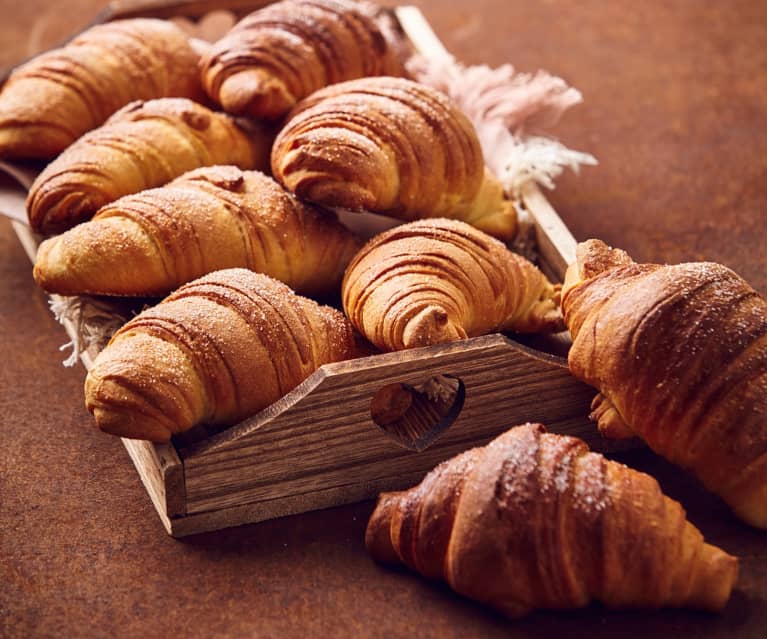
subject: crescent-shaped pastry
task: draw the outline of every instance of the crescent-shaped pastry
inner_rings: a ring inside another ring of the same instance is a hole
[[[166,98],[144,102],[135,102],[118,111],[101,127],[86,134],[70,147],[44,170],[33,183],[27,198],[27,210],[30,224],[35,231],[48,234],[63,231],[92,217],[99,208],[123,196],[163,185],[192,169],[219,164],[231,164],[247,169],[266,167],[271,135],[254,127],[246,133],[230,117],[183,98]]]
[[[231,425],[260,411],[290,391],[323,364],[353,357],[354,343],[351,327],[340,312],[295,294],[289,287],[264,275],[243,269],[220,270],[183,286],[158,305],[143,312],[122,327],[96,359],[85,381],[86,406],[103,431],[129,438],[167,441],[171,436],[201,423]]]
[[[244,171],[234,166],[216,166],[194,170],[164,186],[124,197],[100,209],[94,219],[44,241],[38,250],[34,272],[36,283],[47,291],[65,295],[88,294],[154,296],[164,295],[183,284],[213,271],[234,267],[242,267],[274,277],[304,295],[325,296],[337,293],[345,267],[359,248],[361,241],[337,221],[334,214],[300,202],[270,178],[258,171]]]
[[[371,239],[354,258],[347,269],[342,287],[343,307],[352,324],[370,341],[382,350],[397,350],[446,342],[503,330],[522,332],[554,332],[564,328],[559,308],[559,286],[554,285],[528,260],[510,251],[500,242],[467,224],[453,220],[438,219],[418,221],[396,227]]]
[[[628,255],[595,239],[578,245],[576,262],[568,269],[562,297],[563,312],[574,341],[568,356],[572,374],[599,389],[591,414],[605,436],[618,438],[640,436],[657,453],[693,472],[712,491],[721,496],[741,518],[752,525],[767,529],[767,301],[734,272],[720,264],[701,262],[673,265],[635,264]]]
[[[272,171],[277,180],[300,197],[327,206],[357,210],[362,209],[406,220],[434,217],[444,217],[463,220],[490,234],[505,240],[512,239],[516,231],[517,217],[512,203],[506,200],[500,183],[485,167],[477,135],[468,119],[441,92],[405,79],[384,77],[356,80],[331,86],[314,94],[299,104],[276,139],[272,152]]]
[[[165,97],[181,97],[198,98],[203,95],[197,70],[199,56],[193,49],[187,36],[171,22],[157,19],[129,19],[89,28],[65,46],[39,55],[13,72],[0,93],[0,157],[47,159],[53,158],[86,132],[101,125],[115,112],[130,102]]]
[[[510,429],[486,446],[469,450],[436,467],[419,485],[407,491],[382,494],[367,527],[366,546],[377,561],[402,564],[430,578],[444,579],[456,592],[489,605],[511,617],[518,618],[537,609],[570,609],[583,607],[595,599],[609,608],[687,607],[718,611],[726,605],[738,573],[738,559],[705,542],[699,530],[688,521],[680,504],[664,495],[654,478],[593,453],[577,438],[546,433],[541,424],[529,424]]]
[[[330,84],[361,77],[379,75],[403,75],[403,66],[372,17],[376,9],[374,4],[346,0],[284,0],[253,12],[238,23],[202,59],[202,80],[207,93],[228,112],[260,118],[277,118],[283,116],[300,100],[315,91]]]

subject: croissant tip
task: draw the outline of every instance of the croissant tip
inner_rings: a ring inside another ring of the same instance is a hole
[[[702,548],[702,554],[699,559],[699,569],[694,575],[688,600],[690,606],[705,610],[716,611],[722,610],[729,600],[739,572],[739,561],[737,557],[730,555],[715,546],[705,543]]]
[[[578,244],[576,250],[576,263],[580,280],[589,279],[611,268],[634,263],[626,251],[611,247],[602,240],[592,238]]]
[[[92,411],[98,428],[101,432],[129,439],[146,440],[156,443],[166,443],[170,441],[172,433],[169,429],[155,420],[145,417],[137,420],[130,414],[116,412],[101,408],[97,408]]]
[[[218,92],[219,100],[225,111],[239,115],[246,115],[254,117],[273,118],[279,117],[288,111],[294,106],[296,99],[279,79],[259,69],[250,69],[231,75],[222,82]]]
[[[403,348],[415,348],[448,342],[467,338],[465,332],[451,320],[446,310],[442,307],[431,305],[423,309],[409,320],[402,333]]]
[[[394,564],[401,562],[392,542],[390,530],[392,518],[395,510],[399,503],[399,496],[404,493],[393,492],[391,493],[381,493],[377,501],[375,509],[369,520],[365,534],[365,547],[376,562]]]

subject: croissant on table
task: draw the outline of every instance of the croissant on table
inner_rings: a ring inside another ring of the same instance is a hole
[[[351,327],[340,312],[295,294],[289,287],[264,275],[243,269],[220,270],[181,287],[158,305],[143,312],[119,329],[96,359],[85,381],[86,408],[93,414],[100,430],[125,437],[161,442],[198,424],[233,424],[260,411],[290,391],[323,364],[346,359],[353,355],[354,343]]]
[[[611,608],[690,607],[717,611],[725,606],[737,576],[738,560],[704,541],[700,531],[687,521],[681,504],[665,496],[653,478],[590,451],[581,439],[547,433],[541,424],[529,424],[509,430],[484,447],[472,449],[436,467],[418,486],[403,492],[382,494],[366,528],[366,546],[375,559],[389,563],[401,563],[427,577],[444,579],[456,592],[490,605],[510,617],[520,617],[536,609],[570,609],[585,606],[594,599]]]
[[[692,263],[673,265],[635,264],[625,252],[611,248],[596,239],[578,245],[576,262],[568,269],[562,296],[563,314],[573,338],[568,365],[575,376],[599,389],[591,414],[604,436],[618,438],[640,436],[657,453],[690,470],[713,492],[721,496],[741,519],[756,527],[767,528],[767,301],[735,273],[718,263]]]
[[[105,120],[123,106],[133,101],[173,96],[197,98],[203,94],[197,69],[199,56],[193,49],[186,35],[169,21],[153,19],[129,19],[92,27],[61,48],[39,55],[13,72],[0,93],[0,157],[47,159],[53,158],[86,132],[103,124]]]
[[[202,61],[202,80],[207,93],[228,112],[260,118],[277,118],[288,112],[298,100],[327,85],[361,77],[377,75],[403,75],[403,66],[372,17],[377,8],[370,3],[347,0],[284,0],[253,12],[234,26],[222,39],[216,42]]]
[[[371,239],[348,265],[342,286],[343,307],[352,324],[370,341],[382,350],[397,350],[446,342],[501,330],[524,332],[554,332],[564,329],[559,306],[559,285],[554,285],[528,260],[510,251],[499,241],[462,222],[444,219],[418,221],[398,226]]]
[[[338,222],[334,214],[300,202],[270,178],[256,171],[245,171],[233,166],[213,166],[192,171],[162,187],[126,196],[101,208],[94,218],[42,243],[37,254],[34,272],[36,282],[46,291],[66,295],[90,294],[150,296],[163,295],[183,284],[212,271],[233,267],[242,267],[274,277],[303,295],[324,296],[338,291],[345,266],[360,247],[359,239]]]
[[[505,200],[502,185],[485,166],[479,141],[471,122],[438,90],[401,78],[379,77],[355,80],[331,86],[315,93],[297,105],[273,146],[271,160],[274,177],[299,197],[328,206],[356,210],[363,209],[408,221],[428,217],[445,217],[463,220],[500,239],[509,240],[516,234],[517,218],[512,202]]]
[[[186,172],[199,167],[221,164],[232,164],[247,169],[266,169],[271,138],[267,130],[254,127],[245,132],[227,115],[214,112],[190,100],[181,98],[166,98],[144,102],[133,102],[114,114],[103,126],[84,135],[42,171],[31,187],[27,200],[27,210],[30,224],[35,231],[48,234],[63,231],[92,217],[98,209],[122,196],[163,185]]]

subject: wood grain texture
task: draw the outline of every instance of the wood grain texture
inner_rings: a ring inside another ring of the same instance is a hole
[[[428,348],[398,352],[324,366],[298,388],[255,417],[181,453],[185,470],[188,514],[364,482],[376,491],[378,480],[397,485],[397,478],[405,474],[423,473],[442,460],[466,448],[485,442],[509,426],[539,413],[554,431],[578,434],[595,442],[592,427],[584,417],[592,393],[574,381],[558,358],[544,356],[510,342],[502,336],[494,335]],[[426,450],[414,453],[396,442],[373,423],[370,413],[373,395],[384,385],[400,382],[415,386],[438,374],[453,375],[465,383],[466,395],[464,406],[454,423]]]
[[[0,219],[0,333],[14,338],[0,340],[4,364],[0,371],[1,446],[0,569],[0,634],[9,638],[37,636],[191,637],[236,636],[506,638],[585,636],[591,639],[688,637],[762,639],[767,621],[767,540],[728,514],[726,507],[681,471],[643,449],[619,455],[619,460],[656,477],[667,494],[682,502],[690,518],[710,541],[741,557],[741,574],[730,604],[719,616],[686,612],[609,612],[597,606],[573,613],[541,613],[514,624],[425,580],[376,566],[365,552],[362,541],[371,501],[190,537],[179,543],[166,537],[144,490],[117,440],[92,430],[82,402],[83,369],[62,370],[58,349],[64,335],[49,313],[44,293],[34,290],[29,263],[8,221]],[[765,255],[767,112],[760,106],[767,92],[766,5],[755,0],[720,3],[602,0],[530,2],[416,0],[451,51],[466,62],[513,63],[521,70],[550,69],[583,91],[585,102],[568,114],[554,132],[565,144],[594,153],[601,165],[558,180],[557,190],[548,196],[577,238],[602,237],[630,251],[637,259],[676,262],[697,257],[725,262],[746,277],[759,291],[767,291]],[[0,0],[0,11],[14,20],[0,20],[0,66],[27,55],[28,47],[47,48],[85,24],[106,4],[103,0],[69,0],[58,2]]]

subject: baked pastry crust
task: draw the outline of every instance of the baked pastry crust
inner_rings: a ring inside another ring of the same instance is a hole
[[[165,98],[146,102],[133,102],[114,114],[103,126],[84,135],[48,166],[33,183],[27,198],[27,210],[30,224],[35,231],[47,234],[60,232],[91,218],[101,207],[123,196],[163,185],[186,172],[199,167],[221,164],[233,164],[245,169],[266,169],[272,136],[268,130],[252,127],[246,132],[227,115],[214,112],[190,100],[182,98]]]
[[[337,292],[345,267],[360,247],[361,241],[337,221],[334,214],[300,202],[270,178],[258,171],[245,171],[233,166],[214,166],[194,170],[161,187],[126,196],[100,209],[94,218],[42,243],[37,254],[34,272],[36,283],[47,291],[65,295],[92,294],[150,296],[164,295],[181,285],[210,272],[226,268],[242,267],[274,277],[300,293],[312,296],[328,296]]]
[[[328,85],[360,77],[379,75],[404,75],[403,65],[372,17],[378,9],[370,3],[347,0],[283,0],[256,11],[243,19],[212,47],[201,63],[203,84],[210,97],[230,113],[260,118],[277,118],[283,116],[300,100],[315,91]]]
[[[327,206],[358,210],[362,209],[408,221],[422,218],[443,217],[463,220],[500,239],[511,240],[516,233],[517,219],[513,204],[505,199],[501,184],[485,166],[479,141],[471,123],[444,95],[434,89],[403,78],[380,77],[355,80],[331,86],[315,93],[297,105],[275,142],[271,156],[272,172],[276,179],[301,198]]]
[[[86,405],[101,430],[124,437],[161,442],[200,423],[231,425],[262,410],[294,388],[323,364],[353,357],[354,343],[351,327],[340,312],[293,293],[285,284],[245,269],[228,269],[212,273],[178,289],[161,303],[145,311],[119,329],[91,367],[85,382]]]
[[[342,298],[345,311],[351,322],[367,339],[383,350],[397,350],[446,342],[503,330],[522,332],[554,332],[564,329],[559,306],[559,285],[554,285],[528,260],[510,251],[500,242],[467,224],[453,220],[437,219],[413,222],[396,227],[371,239],[348,265],[342,287]]]
[[[600,390],[593,406],[592,418],[606,437],[640,436],[655,451],[694,473],[709,489],[722,497],[742,519],[754,526],[767,529],[767,301],[734,272],[719,264],[702,262],[673,265],[637,264],[623,251],[613,249],[596,239],[578,245],[576,262],[568,269],[561,304],[574,342],[568,356],[572,374]]]
[[[199,56],[192,47],[187,36],[170,21],[151,19],[129,19],[92,27],[75,38],[64,47],[41,54],[14,71],[0,93],[0,157],[17,158],[52,159],[85,133],[103,124],[111,115],[130,102],[172,96],[199,99],[203,95],[197,71]]]
[[[377,561],[401,563],[427,577],[444,579],[456,592],[490,605],[511,617],[519,617],[537,609],[577,609],[596,599],[609,608],[655,608],[666,606],[719,610],[726,604],[737,576],[738,560],[704,541],[702,535],[686,518],[681,504],[665,496],[653,478],[589,451],[585,443],[577,438],[548,434],[541,424],[529,424],[510,429],[486,446],[469,450],[436,467],[419,485],[405,492],[382,494],[366,528],[366,547]]]

